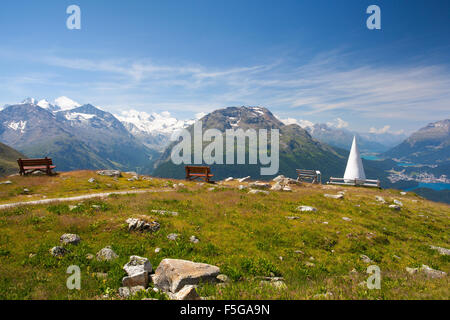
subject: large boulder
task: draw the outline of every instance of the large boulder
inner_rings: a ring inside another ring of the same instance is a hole
[[[122,279],[122,285],[125,287],[129,287],[142,286],[147,288],[149,280],[149,274],[152,270],[152,266],[148,259],[143,257],[135,256],[131,256],[129,262],[123,266],[123,270],[129,275]]]
[[[196,285],[200,283],[211,282],[216,282],[219,274],[220,270],[217,266],[201,263],[196,263],[188,260],[170,259],[163,259],[154,273],[153,280],[155,286],[165,291],[169,291],[173,293],[176,293],[182,289],[185,285]]]
[[[99,251],[98,253],[97,251],[96,257],[98,261],[110,261],[115,259],[118,258],[118,255],[112,250],[110,246],[107,246]]]
[[[160,225],[158,222],[154,221],[147,221],[140,219],[134,218],[130,218],[126,220],[126,223],[128,223],[128,231],[150,232],[155,232],[159,230],[160,229]]]
[[[76,234],[63,234],[60,238],[60,242],[64,245],[68,244],[77,245],[81,240],[80,236]]]
[[[196,286],[192,285],[185,285],[181,290],[176,293],[169,293],[169,298],[172,300],[202,300],[196,291]]]
[[[148,273],[152,272],[152,266],[150,262],[147,258],[136,256],[131,256],[129,262],[125,264],[123,268],[126,273],[130,276],[143,272],[147,272]]]

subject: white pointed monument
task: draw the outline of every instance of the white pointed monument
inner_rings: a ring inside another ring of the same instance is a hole
[[[347,164],[344,176],[344,181],[347,183],[355,182],[358,184],[365,184],[366,178],[358,146],[357,147],[356,136],[354,137],[352,145]]]

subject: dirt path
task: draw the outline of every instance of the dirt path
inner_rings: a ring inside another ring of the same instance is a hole
[[[73,201],[77,201],[89,199],[94,198],[103,198],[112,195],[138,194],[144,193],[163,192],[168,192],[175,191],[169,189],[155,190],[151,190],[145,189],[147,190],[134,190],[118,191],[101,193],[89,194],[71,197],[59,198],[54,198],[38,200],[18,202],[5,204],[0,204],[0,210],[12,208],[20,206],[29,205],[34,205],[47,204],[57,202]]]

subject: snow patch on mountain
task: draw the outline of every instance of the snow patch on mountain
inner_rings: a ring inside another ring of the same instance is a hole
[[[65,114],[65,118],[70,121],[87,121],[95,117],[95,115],[93,114],[89,114],[73,112],[71,113],[69,113]]]
[[[179,120],[171,116],[170,112],[165,111],[160,113],[148,113],[135,110],[130,110],[128,111],[122,111],[121,115],[115,115],[115,117],[121,121],[128,128],[132,134],[140,133],[153,134],[160,134],[171,135],[175,131],[182,129],[194,123],[194,120]]]
[[[8,124],[7,123],[7,127],[15,131],[20,131],[21,133],[25,133],[25,129],[27,124],[27,121],[13,121]]]
[[[56,98],[54,102],[62,111],[68,110],[82,106],[79,103],[65,96],[61,96],[61,97]]]

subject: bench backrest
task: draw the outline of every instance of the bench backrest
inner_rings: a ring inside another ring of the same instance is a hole
[[[45,165],[45,166],[54,164],[52,163],[52,158],[34,159],[20,159],[20,157],[17,161],[20,167],[27,166],[40,166]]]
[[[315,175],[313,176],[317,175],[317,172],[314,170],[307,170],[301,169],[296,169],[297,173],[297,174],[302,175]]]
[[[206,166],[185,166],[186,174],[191,174],[189,173],[198,174],[210,174],[210,167]]]

